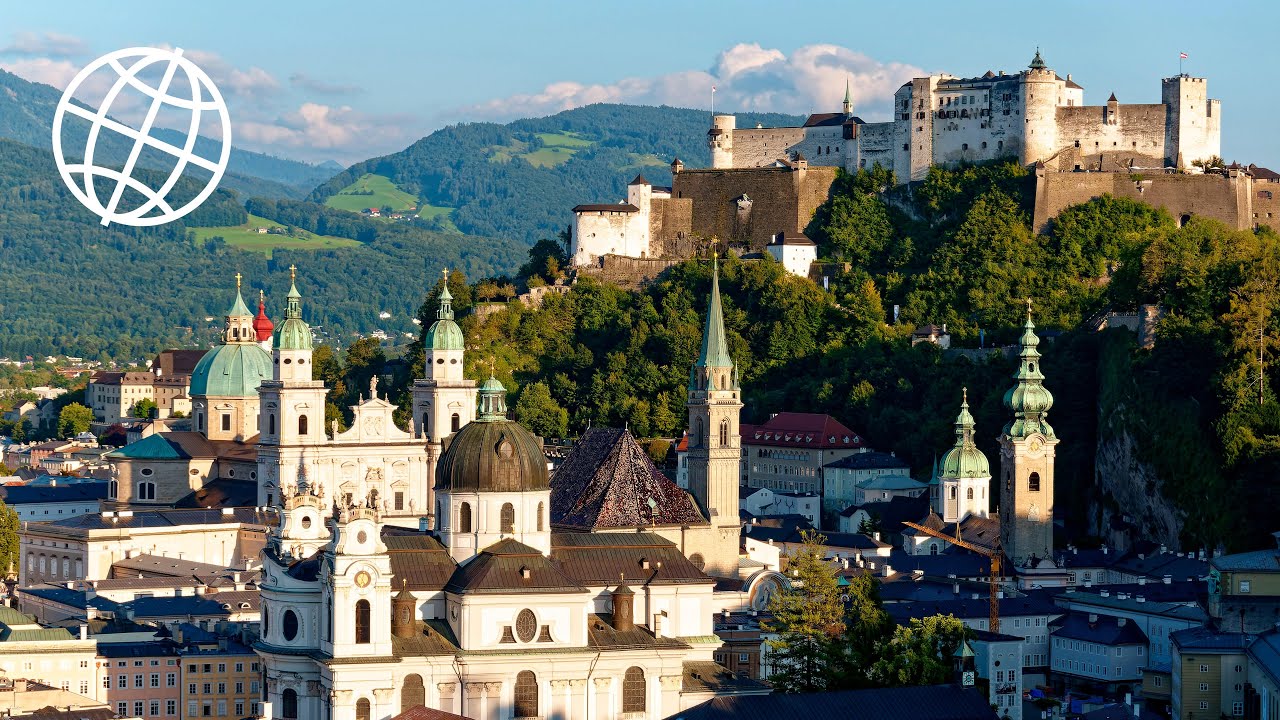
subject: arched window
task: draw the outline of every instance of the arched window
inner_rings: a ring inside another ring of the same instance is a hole
[[[44,555],[40,555],[38,564],[39,572],[43,576],[46,572],[46,558]]]
[[[538,532],[544,531],[544,503],[539,502],[537,508],[537,513],[536,528]]]
[[[62,576],[67,579],[71,579],[70,568],[70,559],[64,556],[62,560]]]
[[[260,619],[260,629],[262,637],[266,638],[269,624],[269,613],[268,609],[265,605],[261,608]]]
[[[138,500],[155,500],[155,483],[150,481],[143,481],[138,484]]]
[[[706,442],[706,437],[701,416],[695,419],[695,425],[693,437],[695,442],[700,446],[705,446]]]
[[[274,414],[269,414],[268,419],[268,433],[272,435],[276,434],[276,418]]]
[[[298,718],[298,699],[296,691],[292,689],[285,689],[281,696],[281,708],[282,718],[288,719],[292,720]]]
[[[703,555],[696,552],[689,556],[690,562],[700,571],[705,569],[705,560]]]
[[[500,513],[500,532],[510,534],[514,534],[515,515],[514,508],[511,503],[504,503],[501,508]]]
[[[459,513],[459,518],[457,531],[463,533],[468,533],[472,532],[472,519],[471,506],[467,501],[460,504]]]
[[[308,418],[305,414],[298,417],[298,433],[301,437],[307,435],[308,431]]]
[[[953,500],[957,498],[957,490],[956,486],[952,485],[949,489],[949,499]]]
[[[118,495],[118,482],[114,480],[109,481],[109,486],[108,497],[111,499],[115,499]]]
[[[429,419],[429,413],[423,412],[421,420],[421,424],[419,429],[420,437],[424,437],[430,434]]]
[[[728,447],[730,443],[729,439],[730,431],[730,422],[727,417],[720,422],[719,441],[719,447]]]
[[[451,417],[451,432],[457,432],[460,428],[460,417],[458,413],[454,413]]]
[[[930,555],[937,555],[939,550],[937,543],[935,542],[930,544]]]
[[[1028,479],[1028,489],[1031,491],[1040,491],[1040,477],[1038,473],[1032,472]]]
[[[622,698],[622,712],[626,713],[635,712],[645,712],[646,705],[645,679],[643,670],[635,665],[625,671],[623,683]]]
[[[974,491],[972,487],[967,488],[966,495],[966,500],[974,500]]]
[[[401,701],[400,712],[404,713],[416,707],[425,706],[426,702],[426,692],[422,677],[417,674],[410,674],[404,678],[401,691]]]
[[[535,717],[539,715],[538,688],[536,678],[533,672],[526,670],[517,674],[514,692],[515,718]]]
[[[285,611],[282,622],[282,633],[285,640],[290,641],[294,640],[298,634],[299,624],[297,614],[291,609]]]
[[[366,698],[360,698],[356,704],[356,720],[371,720],[371,706],[370,701]]]
[[[358,601],[355,606],[355,642],[358,644],[369,644],[371,641],[370,613],[371,609],[369,601],[363,599]]]

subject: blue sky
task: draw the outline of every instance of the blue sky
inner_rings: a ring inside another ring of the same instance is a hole
[[[22,3],[6,8],[0,39],[0,67],[60,87],[85,63],[109,50],[138,45],[180,46],[213,76],[229,100],[236,145],[301,159],[349,162],[393,151],[447,123],[540,115],[599,100],[706,107],[715,83],[719,108],[803,112],[837,109],[846,76],[852,79],[858,114],[869,120],[887,119],[887,99],[902,80],[926,71],[972,76],[989,69],[1014,71],[1026,65],[1038,45],[1052,68],[1084,85],[1088,104],[1101,104],[1113,90],[1122,102],[1159,102],[1159,78],[1177,73],[1179,50],[1190,54],[1185,71],[1208,78],[1210,95],[1223,101],[1223,157],[1280,167],[1280,134],[1271,129],[1280,106],[1280,84],[1271,73],[1280,55],[1274,35],[1280,16],[1280,2],[841,2],[555,2],[383,3],[258,1],[253,3],[66,2],[53,13],[45,3]]]

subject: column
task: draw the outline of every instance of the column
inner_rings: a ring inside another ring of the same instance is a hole
[[[666,717],[680,711],[680,693],[683,683],[683,677],[679,675],[660,676],[660,687],[659,704],[649,712],[651,716],[660,717]]]
[[[610,690],[612,678],[606,677],[602,678],[594,678],[594,695],[592,699],[593,719],[598,720],[608,720],[614,716]]]
[[[566,720],[572,720],[576,719],[587,720],[586,693],[587,679],[570,679],[569,685],[567,704],[565,716]]]
[[[435,707],[446,712],[457,714],[461,714],[463,709],[458,705],[460,698],[457,697],[457,683],[453,682],[441,682],[436,684],[438,697]]]

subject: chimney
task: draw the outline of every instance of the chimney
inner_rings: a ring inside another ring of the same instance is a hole
[[[1141,603],[1145,603],[1145,596],[1141,595],[1137,595],[1135,599],[1136,599],[1136,602]]]
[[[1091,625],[1097,623],[1098,619],[1098,615],[1093,613],[1088,614],[1088,621]]]
[[[1105,556],[1109,554],[1109,549],[1107,545],[1103,543],[1102,547],[1102,551],[1104,555]]]
[[[1109,597],[1110,593],[1108,589],[1104,588],[1102,590],[1101,588],[1100,593],[1099,593],[1101,597]]]
[[[634,629],[634,592],[624,583],[618,586],[612,593],[612,603],[613,623],[615,630],[620,632]],[[726,611],[726,621],[729,613]]]
[[[886,562],[883,567],[883,573],[884,577],[888,577],[893,574],[893,570],[891,566]]]
[[[960,592],[960,586],[958,582],[957,583],[953,583],[953,594],[958,595]]]
[[[665,617],[663,613],[655,613],[653,616],[653,628],[652,628],[655,638],[659,638],[664,637],[665,623]]]
[[[1084,583],[1084,587],[1087,588],[1091,588],[1092,586],[1092,581],[1087,579]]]
[[[228,646],[228,640],[226,636],[220,635],[218,638],[218,648],[222,651],[226,651]]]
[[[88,626],[82,623],[79,627],[79,639],[83,641],[87,639],[88,635]]]
[[[1119,627],[1124,627],[1127,623],[1127,619],[1122,617],[1117,619],[1118,628]]]
[[[1165,554],[1169,551],[1168,550],[1167,546],[1162,544],[1160,547],[1160,552],[1161,554]]]
[[[1139,577],[1138,579],[1138,583],[1136,583],[1140,586],[1145,586],[1146,582],[1146,578],[1144,577]]]
[[[1163,578],[1163,584],[1168,585],[1170,585],[1172,580],[1171,575],[1164,575]]]
[[[13,688],[16,693],[26,692],[27,688],[27,679],[17,679],[13,681]]]

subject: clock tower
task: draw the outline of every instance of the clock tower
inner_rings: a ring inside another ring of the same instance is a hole
[[[333,537],[324,552],[321,576],[324,587],[324,604],[329,611],[329,628],[322,628],[321,650],[336,658],[367,657],[387,657],[391,655],[391,637],[392,573],[387,549],[381,538],[381,517],[366,498],[359,498],[350,506],[340,499],[333,525]]]
[[[1058,438],[1046,419],[1053,402],[1053,396],[1044,386],[1037,347],[1039,343],[1031,317],[1031,302],[1027,300],[1027,321],[1020,342],[1020,366],[1013,376],[1017,383],[1004,396],[1004,406],[1013,413],[1013,418],[1005,427],[999,438],[1001,453],[1000,509],[1001,539],[1006,555],[1018,566],[1025,566],[1033,558],[1049,558],[1053,552],[1054,460]]]

